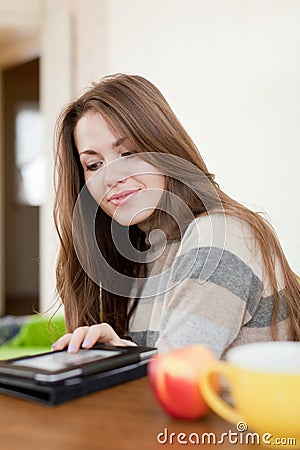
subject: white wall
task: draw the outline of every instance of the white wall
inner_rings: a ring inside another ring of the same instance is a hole
[[[107,41],[107,27],[109,23],[107,15],[107,6],[110,0],[69,0],[69,9],[72,22],[73,66],[73,93],[75,96],[80,95],[83,91],[89,87],[92,82],[102,77],[107,72],[107,52],[109,48]]]
[[[293,269],[300,274],[300,211],[299,207],[300,179],[298,173],[300,166],[300,50],[300,2],[296,0],[155,0],[148,1],[131,0],[109,0],[107,16],[107,72],[137,73],[146,76],[160,88],[197,144],[210,170],[216,174],[216,179],[224,190],[253,209],[266,211],[276,229]],[[97,58],[97,45],[93,57]],[[95,78],[99,78],[98,74],[95,70]]]
[[[42,20],[41,57],[41,108],[45,122],[44,145],[45,153],[47,160],[47,167],[46,182],[48,187],[46,200],[40,208],[40,308],[43,313],[54,304],[56,299],[55,282],[55,273],[58,245],[58,240],[53,219],[54,191],[53,181],[54,161],[54,131],[57,118],[60,111],[72,98],[74,81],[73,76],[73,50],[71,16],[67,0],[44,0]]]
[[[1,20],[0,22],[1,26],[11,26],[15,27],[17,24],[21,26],[25,25],[27,26],[31,25],[36,28],[37,23],[40,19],[41,8],[43,4],[43,0],[0,0],[0,4]]]

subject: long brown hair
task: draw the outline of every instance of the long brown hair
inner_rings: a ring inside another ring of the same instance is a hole
[[[207,214],[208,203],[210,211],[220,211],[220,206],[224,213],[241,219],[249,224],[261,252],[265,276],[270,285],[274,300],[273,319],[273,337],[276,337],[276,323],[279,306],[279,290],[276,268],[278,264],[283,277],[285,299],[289,310],[292,340],[300,340],[300,286],[296,276],[290,268],[273,229],[263,216],[248,209],[231,198],[222,191],[207,168],[197,148],[181,124],[160,92],[152,83],[140,76],[119,74],[103,78],[100,83],[96,83],[82,96],[68,105],[60,116],[57,125],[56,168],[56,196],[54,212],[55,222],[60,240],[60,250],[56,269],[57,283],[57,291],[64,305],[67,329],[72,331],[79,326],[103,322],[111,324],[119,335],[125,335],[128,327],[128,320],[136,304],[136,301],[128,312],[128,295],[118,295],[102,287],[101,280],[93,280],[82,267],[74,247],[73,226],[73,215],[76,202],[85,185],[83,170],[80,163],[74,140],[74,129],[79,119],[86,113],[91,111],[100,113],[115,132],[126,139],[127,147],[139,153],[168,154],[186,161],[196,169],[183,172],[188,184],[181,182],[183,168],[170,165],[164,167],[167,178],[166,190],[180,197],[196,216]],[[133,263],[116,250],[111,237],[111,219],[98,207],[95,223],[98,246],[111,267],[120,273],[135,277],[145,277],[147,274],[146,263]],[[130,238],[135,248],[143,252],[147,248],[144,232],[134,225],[129,227]],[[157,211],[153,216],[156,221],[167,220],[162,211]],[[93,200],[86,191],[82,204],[83,208]],[[188,187],[197,184],[199,172],[204,178],[194,190]],[[201,201],[195,193],[197,189],[201,191]],[[83,219],[87,211],[82,211]]]

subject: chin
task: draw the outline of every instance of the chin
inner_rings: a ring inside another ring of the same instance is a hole
[[[130,215],[130,216],[122,214],[115,213],[112,217],[114,221],[123,226],[128,226],[137,225],[140,227],[139,228],[143,229],[143,224],[148,222],[148,220],[152,214],[153,214],[154,210],[150,212],[149,211],[140,213],[136,213],[135,215]]]
[[[114,217],[112,219],[117,223],[122,226],[126,227],[130,227],[129,226],[134,224],[129,222],[131,221],[127,221],[127,220]]]

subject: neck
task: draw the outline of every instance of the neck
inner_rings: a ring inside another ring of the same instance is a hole
[[[155,218],[153,215],[143,222],[137,225],[146,235],[146,241],[148,244],[150,239],[151,244],[159,242],[163,239],[172,240],[181,240],[180,231],[177,224],[173,218],[166,214],[157,214]]]

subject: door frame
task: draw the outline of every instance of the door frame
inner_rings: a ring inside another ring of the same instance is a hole
[[[40,45],[38,33],[37,31],[35,36],[25,41],[22,39],[14,41],[13,44],[7,46],[1,49],[0,54],[0,82],[2,87],[2,75],[4,70],[14,65],[18,65],[35,58],[39,56],[40,50]],[[5,240],[4,217],[4,143],[3,141],[4,119],[2,115],[2,89],[0,89],[0,168],[0,316],[5,315],[5,272],[4,268],[5,254]],[[14,31],[15,27],[13,24],[9,27],[5,27],[6,30]],[[0,29],[1,27],[1,20],[0,22]]]

